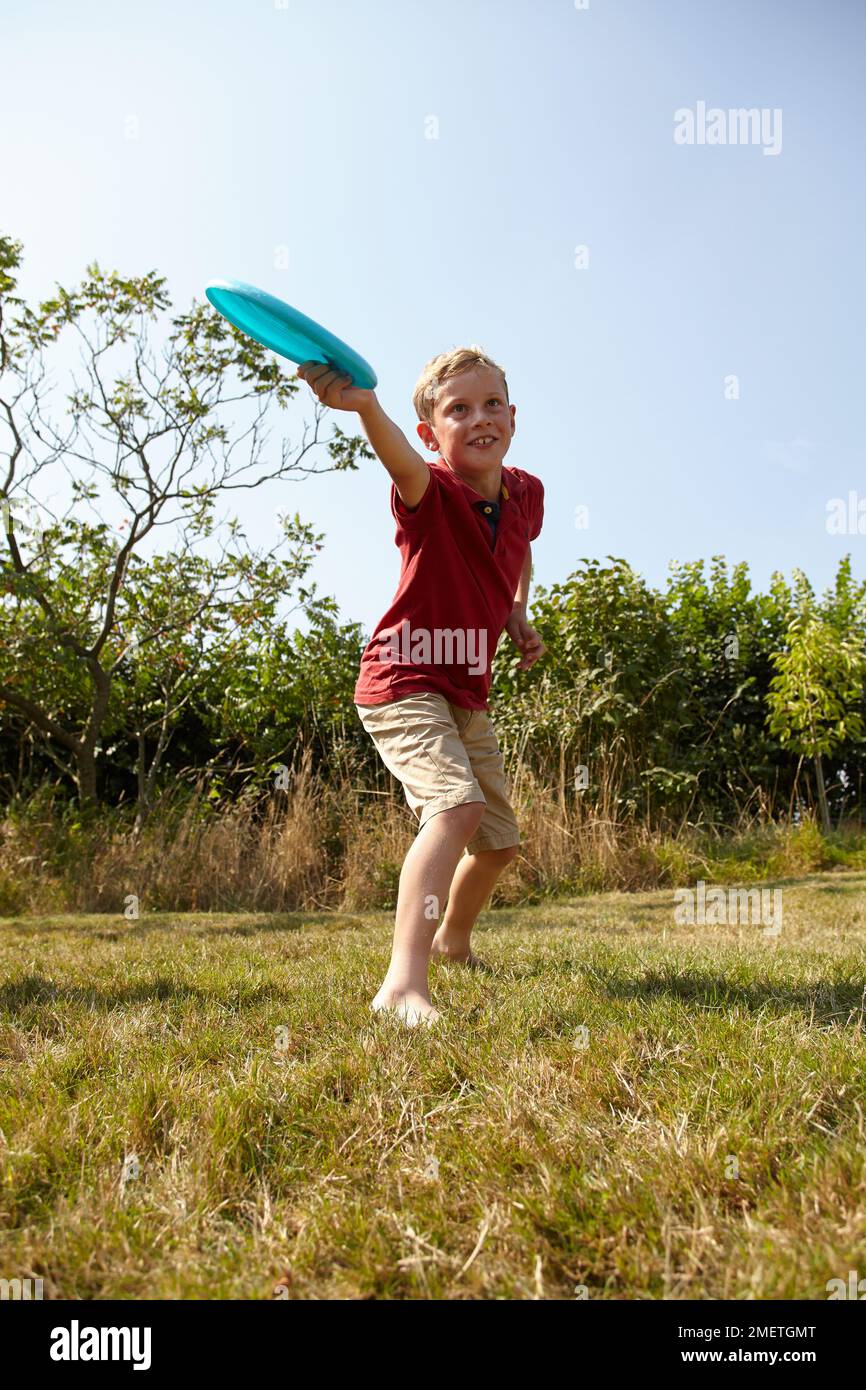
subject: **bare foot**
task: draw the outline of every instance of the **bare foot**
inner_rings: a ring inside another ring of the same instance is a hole
[[[445,943],[434,938],[431,948],[431,956],[435,957],[448,962],[461,964],[469,968],[492,974],[492,967],[472,952],[471,948],[460,949],[451,947]]]
[[[432,1025],[440,1016],[430,1000],[418,991],[398,991],[381,989],[372,1002],[370,1007],[372,1012],[392,1014],[411,1027],[422,1025]]]

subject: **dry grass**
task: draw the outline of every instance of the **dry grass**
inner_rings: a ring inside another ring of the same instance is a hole
[[[591,1298],[827,1298],[826,1281],[866,1267],[863,985],[866,936],[866,874],[841,872],[783,884],[784,923],[776,939],[751,926],[676,927],[670,892],[610,895],[487,913],[479,929],[492,977],[434,965],[433,996],[444,1017],[434,1029],[410,1031],[369,1015],[367,1006],[384,972],[390,937],[389,915],[286,914],[23,917],[2,922],[0,1154],[1,1276],[44,1278],[45,1297],[208,1298],[573,1298],[582,1286]]]
[[[314,775],[306,757],[292,774],[286,789],[214,803],[201,793],[167,799],[138,836],[132,833],[129,815],[106,809],[85,824],[67,807],[61,811],[38,798],[0,820],[0,913],[120,912],[132,894],[146,911],[289,911],[327,909],[361,911],[394,907],[401,863],[418,828],[397,783],[385,773],[374,783],[338,766],[326,781]],[[825,842],[810,819],[796,826],[749,822],[739,833],[714,834],[692,826],[673,834],[638,821],[618,822],[609,797],[592,803],[565,794],[562,779],[541,780],[524,763],[514,762],[513,800],[523,836],[521,855],[496,890],[493,906],[518,906],[565,894],[614,890],[634,891],[687,883],[698,877],[736,883],[839,866],[866,868],[866,838],[858,825]]]

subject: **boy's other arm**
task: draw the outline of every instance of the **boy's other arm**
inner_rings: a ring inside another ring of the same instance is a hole
[[[513,605],[512,612],[505,625],[505,630],[521,652],[522,658],[518,665],[518,669],[527,670],[546,652],[546,647],[541,637],[527,620],[527,605],[532,566],[531,545],[528,545],[525,559]]]
[[[514,600],[514,608],[521,608],[525,614],[527,608],[532,568],[532,562],[531,543],[527,547],[527,551]]]
[[[297,375],[307,382],[322,404],[332,409],[356,411],[372,448],[390,475],[402,502],[410,509],[418,505],[426,492],[430,479],[430,469],[424,458],[413,449],[405,435],[384,412],[373,390],[351,387],[351,377],[321,363],[307,362],[298,367]]]

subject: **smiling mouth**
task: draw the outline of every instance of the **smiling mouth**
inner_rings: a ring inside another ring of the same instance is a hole
[[[485,448],[489,447],[496,442],[496,436],[483,436],[469,442],[471,447]]]

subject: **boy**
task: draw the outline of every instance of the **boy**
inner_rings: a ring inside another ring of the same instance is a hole
[[[411,1025],[439,1018],[428,993],[428,963],[431,955],[484,969],[470,949],[470,931],[502,871],[517,853],[520,832],[509,801],[500,749],[487,712],[491,661],[503,628],[523,653],[519,669],[528,669],[544,652],[543,642],[525,618],[531,571],[531,541],[541,532],[544,486],[536,476],[501,465],[515,431],[515,406],[509,403],[505,372],[478,347],[443,353],[426,365],[413,394],[420,440],[439,458],[429,464],[382,409],[373,391],[353,388],[348,376],[320,363],[305,362],[297,371],[326,407],[357,411],[369,442],[392,479],[391,502],[402,563],[398,591],[364,651],[354,697],[356,707],[386,766],[400,781],[420,827],[401,870],[391,962],[371,1009],[392,1011]],[[447,896],[442,925],[436,926]]]

